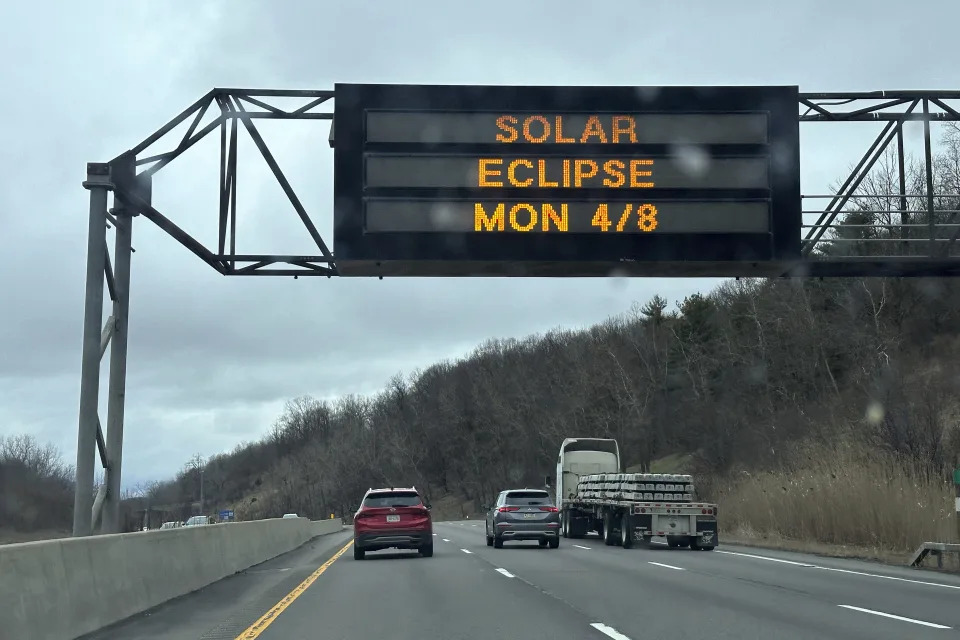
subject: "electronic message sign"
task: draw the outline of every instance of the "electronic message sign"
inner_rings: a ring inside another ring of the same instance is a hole
[[[796,87],[516,87],[375,85],[337,84],[331,142],[335,150],[334,254],[340,275],[452,275],[583,276],[619,273],[638,275],[758,275],[800,257],[799,149]]]

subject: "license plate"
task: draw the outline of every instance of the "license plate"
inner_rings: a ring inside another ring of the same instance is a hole
[[[523,515],[524,519],[532,519],[536,517],[536,514],[530,513],[526,513],[524,514]]]
[[[400,516],[398,515],[387,515],[386,518],[386,522],[391,523],[399,522],[400,520]]]

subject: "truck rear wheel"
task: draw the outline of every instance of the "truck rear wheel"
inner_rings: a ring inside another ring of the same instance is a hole
[[[575,539],[582,538],[586,532],[586,523],[584,519],[580,518],[573,518],[571,517],[568,525],[569,531],[569,537]]]
[[[603,522],[603,538],[605,546],[614,546],[619,542],[616,538],[614,533],[613,516],[610,512],[604,513]]]
[[[626,549],[632,548],[634,544],[633,533],[630,523],[629,514],[623,514],[620,522],[621,546]]]
[[[569,537],[569,512],[565,511],[562,516],[561,521],[561,533],[562,537],[567,538]]]

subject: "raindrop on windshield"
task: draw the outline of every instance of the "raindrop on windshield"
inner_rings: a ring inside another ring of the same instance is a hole
[[[694,144],[684,143],[680,143],[673,146],[671,153],[672,159],[679,169],[691,177],[698,178],[703,176],[708,170],[710,163],[710,156],[702,146]]]
[[[873,425],[877,425],[881,423],[885,416],[885,410],[882,404],[877,401],[871,401],[867,406],[865,418],[867,422]]]
[[[456,216],[454,211],[449,204],[439,203],[432,206],[430,212],[431,221],[439,229],[445,229],[454,230],[456,226]]]
[[[609,281],[612,286],[617,289],[623,289],[627,286],[629,275],[627,269],[618,266],[613,268],[608,274]]]

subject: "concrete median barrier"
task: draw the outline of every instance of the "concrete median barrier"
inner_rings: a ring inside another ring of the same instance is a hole
[[[342,520],[312,521],[306,518],[263,520],[154,531],[41,541],[0,546],[0,637],[39,640],[71,640],[183,595],[294,549],[315,537],[341,531]]]

